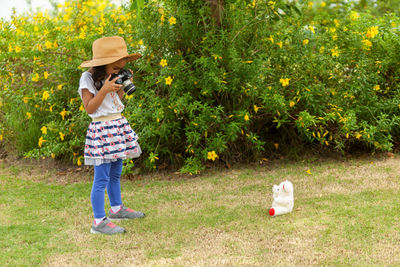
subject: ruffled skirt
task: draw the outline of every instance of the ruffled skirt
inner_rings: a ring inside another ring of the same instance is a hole
[[[139,138],[135,132],[134,132],[126,119],[124,117],[115,120],[91,122],[87,131],[84,155],[84,165],[93,165],[97,166],[106,163],[114,162],[118,159],[136,158],[139,157],[142,151],[137,141]]]

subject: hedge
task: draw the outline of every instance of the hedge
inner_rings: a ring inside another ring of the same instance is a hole
[[[399,82],[399,18],[394,3],[391,10],[387,2],[361,1],[350,3],[346,1],[254,1],[236,0],[194,1],[190,0],[134,1],[131,5],[116,7],[105,1],[68,0],[51,12],[16,15],[9,21],[0,21],[0,61],[6,63],[0,65],[0,143],[3,149],[12,150],[26,157],[50,157],[69,160],[81,165],[86,130],[90,120],[84,110],[77,91],[80,75],[85,70],[78,67],[82,61],[91,58],[91,43],[99,37],[118,35],[124,37],[131,51],[143,53],[143,58],[128,66],[133,70],[137,90],[133,96],[127,97],[124,114],[140,137],[143,156],[138,160],[125,162],[126,173],[136,165],[151,169],[173,168],[186,173],[199,173],[206,165],[250,161],[268,157],[275,151],[296,151],[310,145],[330,151],[350,151],[359,146],[370,150],[390,151],[398,143],[400,134],[399,121],[400,98]]]

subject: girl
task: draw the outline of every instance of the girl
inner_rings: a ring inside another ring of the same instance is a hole
[[[138,141],[138,137],[125,118],[121,114],[124,108],[121,100],[124,94],[122,85],[114,83],[119,77],[110,80],[112,74],[116,74],[124,67],[126,63],[141,58],[140,54],[128,54],[127,47],[123,38],[116,36],[101,38],[95,41],[92,46],[93,54],[93,59],[82,63],[80,67],[90,67],[90,69],[82,74],[78,90],[86,111],[92,119],[87,131],[84,157],[86,165],[94,165],[94,180],[91,192],[91,200],[94,216],[94,222],[91,228],[91,233],[108,234],[124,233],[125,229],[114,224],[109,220],[116,219],[131,219],[145,217],[144,213],[130,209],[124,206],[121,199],[120,178],[122,167],[123,159],[140,157],[141,151]],[[104,207],[105,191],[106,187],[111,207],[107,219]]]

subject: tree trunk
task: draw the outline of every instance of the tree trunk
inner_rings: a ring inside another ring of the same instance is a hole
[[[221,27],[224,13],[224,0],[205,0],[208,5],[209,3],[211,11],[211,16],[218,27]]]

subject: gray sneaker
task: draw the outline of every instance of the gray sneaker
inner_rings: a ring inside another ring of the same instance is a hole
[[[105,219],[98,224],[97,225],[93,224],[90,230],[91,233],[96,234],[102,234],[111,235],[120,233],[124,233],[126,232],[124,228],[121,227],[114,224],[106,217]]]
[[[145,215],[144,213],[139,211],[135,211],[131,209],[126,207],[122,204],[120,210],[114,213],[110,208],[109,213],[108,219],[109,218],[110,220],[114,220],[129,219],[141,218],[145,217]]]

